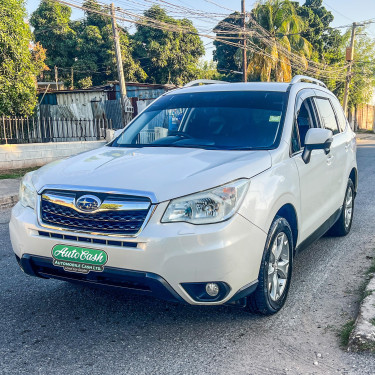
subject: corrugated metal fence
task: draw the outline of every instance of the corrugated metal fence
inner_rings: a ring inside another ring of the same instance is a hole
[[[112,120],[108,119],[62,119],[49,117],[45,118],[29,118],[7,117],[2,117],[0,120],[0,144],[17,144],[32,143],[55,142],[90,141],[106,139],[106,129],[113,129]]]

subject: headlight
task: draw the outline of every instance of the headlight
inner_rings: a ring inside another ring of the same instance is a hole
[[[245,179],[240,179],[219,187],[173,200],[170,202],[162,218],[162,223],[173,222],[188,222],[194,224],[202,224],[217,223],[228,219],[237,211],[248,189],[249,180]]]
[[[32,181],[32,173],[34,172],[28,172],[23,178],[21,182],[19,193],[19,200],[21,204],[25,207],[29,207],[35,210],[37,193]]]

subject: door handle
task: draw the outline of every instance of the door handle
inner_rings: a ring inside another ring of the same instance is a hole
[[[331,153],[327,158],[327,164],[330,165],[331,165],[334,158],[334,157]]]
[[[348,151],[350,146],[350,141],[348,141],[347,143],[346,141],[345,147],[345,151]]]

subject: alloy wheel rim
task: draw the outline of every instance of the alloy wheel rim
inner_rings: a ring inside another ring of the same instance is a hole
[[[268,283],[267,281],[269,295],[272,301],[278,301],[283,294],[285,290],[287,283],[289,272],[290,255],[289,246],[289,241],[287,236],[284,232],[280,232],[276,237],[272,245],[268,267]]]
[[[344,211],[345,227],[347,228],[350,226],[352,218],[353,210],[353,192],[351,188],[349,187],[345,198]]]

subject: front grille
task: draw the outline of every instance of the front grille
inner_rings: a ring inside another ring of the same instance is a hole
[[[124,196],[87,192],[55,191],[50,190],[42,193],[40,213],[42,223],[48,225],[55,227],[87,232],[96,233],[126,235],[134,235],[138,233],[146,219],[150,208],[150,203],[148,199],[142,197]],[[129,205],[130,209],[100,210],[93,212],[82,212],[78,211],[74,204],[77,199],[86,194],[94,194],[101,200],[103,208],[106,205],[112,207],[115,202],[117,206],[125,207]],[[131,209],[134,205],[140,204],[147,209]]]

